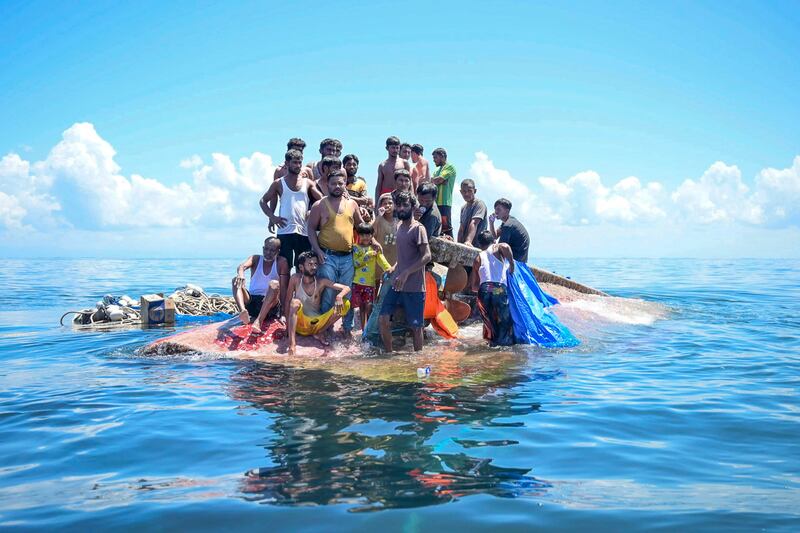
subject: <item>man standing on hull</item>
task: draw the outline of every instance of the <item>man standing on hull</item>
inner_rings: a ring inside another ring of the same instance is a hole
[[[451,164],[447,163],[447,154],[444,148],[437,148],[432,153],[434,163],[437,167],[432,178],[433,183],[437,185],[438,189],[436,202],[440,212],[442,220],[442,234],[453,238],[452,219],[452,200],[454,185],[456,178],[456,168]]]
[[[457,238],[457,242],[478,248],[477,236],[487,229],[487,209],[485,203],[476,197],[477,190],[473,179],[466,179],[462,181],[460,191],[465,203],[461,208],[460,217],[460,224]]]
[[[412,173],[411,173],[413,185],[415,190],[423,183],[430,181],[431,178],[430,173],[429,163],[423,156],[424,147],[420,144],[414,144],[411,148]]]
[[[299,138],[291,138],[287,143],[287,150],[298,150],[302,156],[305,146],[306,148],[306,143],[303,139]],[[279,179],[287,174],[287,166],[284,162],[284,164],[280,165],[275,169],[273,177],[274,181]]]
[[[261,209],[268,217],[270,227],[275,227],[281,243],[280,255],[286,259],[290,267],[295,266],[297,258],[301,253],[310,249],[306,222],[310,206],[309,199],[313,202],[320,200],[322,196],[311,179],[300,175],[302,168],[302,152],[292,149],[285,154],[285,162],[286,174],[272,183],[260,202]],[[275,203],[280,198],[280,207],[279,214],[275,216]]]
[[[281,245],[280,239],[273,237],[269,237],[264,241],[262,255],[251,255],[238,266],[236,277],[232,281],[232,294],[240,312],[239,316],[243,324],[249,324],[254,316],[253,331],[258,332],[263,326],[263,322],[268,317],[280,317],[280,302],[284,302],[289,278],[289,267],[287,261],[278,255]],[[249,288],[245,289],[244,284],[245,280],[244,273],[245,269],[250,269],[251,278]]]
[[[359,208],[355,201],[344,196],[346,180],[343,171],[334,171],[327,178],[329,194],[313,205],[308,220],[308,235],[312,250],[317,256],[319,263],[319,276],[349,287],[353,280],[354,270],[352,252],[355,225],[363,223]],[[334,304],[335,291],[331,289],[325,291],[322,301],[322,313],[328,311]],[[353,314],[351,309],[343,318],[343,331],[349,337],[353,327]]]
[[[398,195],[395,211],[400,222],[397,232],[398,259],[391,281],[391,287],[386,295],[381,308],[379,320],[379,329],[386,352],[392,352],[392,337],[390,329],[390,318],[395,309],[400,306],[404,308],[407,323],[412,327],[414,351],[422,350],[423,343],[423,315],[425,300],[425,265],[432,259],[425,228],[413,219],[413,206],[411,193],[403,192]]]
[[[320,142],[320,146],[319,150],[320,156],[320,161],[311,164],[311,170],[312,178],[317,182],[325,177],[323,172],[322,165],[324,158],[329,157],[340,158],[343,146],[341,142],[336,139],[327,138]]]
[[[400,145],[400,141],[396,136],[392,136],[386,139],[386,149],[389,156],[378,166],[378,176],[375,193],[375,205],[379,203],[381,195],[388,192],[392,192],[395,188],[395,181],[394,176],[396,170],[404,169],[410,172],[411,168],[409,162],[399,158]]]

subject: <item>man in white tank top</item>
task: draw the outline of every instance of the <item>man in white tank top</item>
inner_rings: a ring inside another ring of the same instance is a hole
[[[232,293],[240,313],[239,316],[243,324],[249,324],[254,317],[253,331],[257,333],[262,329],[264,321],[268,318],[280,318],[281,308],[280,304],[285,298],[289,277],[289,269],[287,261],[278,255],[282,244],[277,237],[268,237],[264,242],[262,255],[251,255],[239,265],[236,276],[232,281]],[[245,269],[250,269],[250,283],[247,289],[244,285],[245,281],[244,274]]]
[[[301,253],[310,249],[306,223],[311,202],[315,202],[321,199],[322,195],[311,178],[301,175],[303,155],[299,150],[290,149],[285,155],[285,164],[286,174],[272,183],[260,202],[261,210],[268,216],[270,232],[275,228],[281,243],[280,256],[285,258],[290,267],[296,267],[296,261]],[[280,199],[279,215],[275,215],[275,209]]]
[[[508,277],[514,273],[514,261],[510,245],[503,243],[495,244],[492,234],[488,231],[483,231],[477,235],[476,242],[482,251],[474,261],[471,274],[471,289],[478,293],[477,306],[484,324],[483,337],[489,342],[490,346],[503,345],[511,345],[515,342],[507,289],[508,283]]]

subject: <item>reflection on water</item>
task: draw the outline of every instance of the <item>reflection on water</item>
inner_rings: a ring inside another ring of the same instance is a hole
[[[484,452],[480,458],[469,454],[469,449],[516,445],[514,440],[479,441],[472,439],[452,439],[466,451],[459,453],[442,452],[429,442],[441,425],[455,424],[479,427],[490,425],[498,419],[538,412],[539,404],[529,402],[524,406],[515,401],[514,387],[526,381],[557,379],[559,372],[513,376],[493,386],[450,387],[429,383],[386,384],[310,371],[298,371],[270,365],[252,365],[233,376],[230,391],[232,397],[274,414],[269,431],[275,435],[265,447],[273,465],[253,469],[244,477],[242,489],[248,499],[286,505],[349,503],[357,511],[423,506],[447,502],[460,497],[483,493],[501,497],[536,496],[551,486],[530,474],[530,468],[510,468],[498,465]],[[498,388],[509,392],[500,396],[493,394]]]

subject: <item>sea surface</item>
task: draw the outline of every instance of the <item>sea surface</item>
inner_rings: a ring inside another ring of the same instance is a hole
[[[190,282],[225,293],[236,266],[235,260],[0,260],[0,529],[139,530],[398,531],[661,530],[800,531],[800,260],[735,260],[549,259],[537,264],[627,300],[572,302],[556,312],[583,342],[567,351],[517,347],[512,354],[483,347],[478,326],[466,327],[464,344],[433,344],[420,356],[432,365],[431,377],[396,382],[348,375],[346,364],[336,372],[300,369],[203,355],[149,358],[137,355],[137,349],[176,328],[88,332],[58,325],[63,312],[89,307],[106,293],[131,295],[168,291]],[[461,369],[455,383],[438,381],[443,353],[509,359],[502,372],[483,373],[480,362]]]

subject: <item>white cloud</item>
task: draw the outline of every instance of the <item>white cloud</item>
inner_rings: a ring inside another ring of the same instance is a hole
[[[199,155],[195,154],[188,158],[181,161],[179,165],[181,168],[190,169],[198,167],[203,165],[203,160]]]
[[[756,191],[753,198],[761,210],[761,218],[764,223],[773,226],[800,226],[800,156],[796,156],[790,168],[780,170],[772,168],[763,169],[756,178]]]
[[[743,182],[741,178],[741,172],[737,166],[731,166],[719,161],[711,165],[697,181],[688,178],[672,193],[671,197],[679,212],[691,220],[706,223],[732,221],[741,221],[756,224],[761,221],[761,211],[759,206],[752,201],[749,189]]]
[[[230,224],[257,220],[260,215],[257,206],[258,198],[271,183],[274,167],[270,156],[258,152],[239,160],[237,167],[225,154],[212,154],[212,165],[204,165],[198,155],[180,163],[193,167],[193,182],[170,185],[135,174],[124,176],[115,160],[116,152],[112,145],[98,135],[91,123],[77,123],[65,131],[62,139],[50,152],[45,160],[33,163],[23,160],[18,154],[9,154],[0,161],[0,190],[3,194],[0,210],[0,223],[7,228],[16,228],[28,224],[39,227],[55,224],[65,224],[84,229],[164,226],[187,226],[197,224]]]

